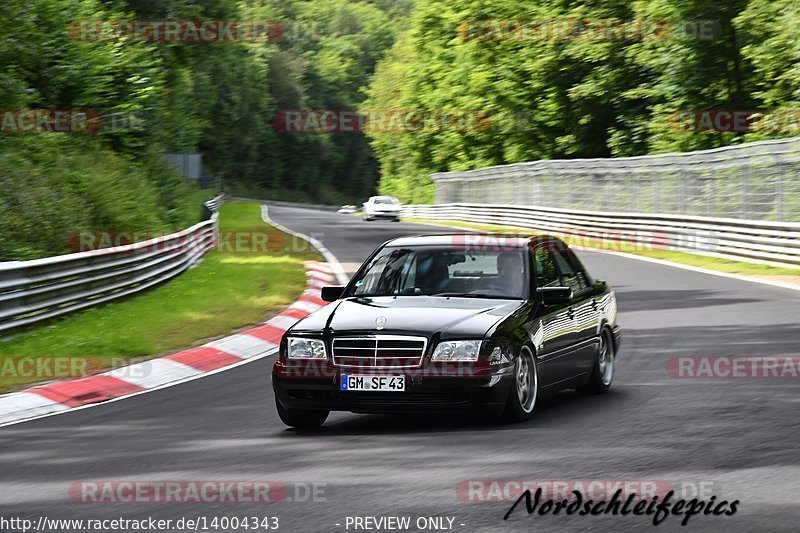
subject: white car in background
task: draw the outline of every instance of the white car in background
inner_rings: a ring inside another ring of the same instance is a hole
[[[387,219],[399,222],[402,210],[402,206],[396,197],[388,196],[372,196],[368,201],[363,204],[363,219],[367,221],[378,219]]]

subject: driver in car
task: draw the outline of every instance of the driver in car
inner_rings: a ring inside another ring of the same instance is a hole
[[[520,253],[505,252],[497,255],[497,285],[503,289],[504,295],[515,296],[521,294],[524,286],[524,270]]]

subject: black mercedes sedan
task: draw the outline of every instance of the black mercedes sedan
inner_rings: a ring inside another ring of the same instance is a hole
[[[284,423],[297,428],[319,427],[332,409],[360,413],[484,411],[516,422],[530,418],[541,395],[571,387],[583,393],[606,393],[611,386],[620,338],[615,294],[605,282],[593,279],[565,242],[550,236],[529,237],[463,234],[402,237],[382,244],[363,264],[347,286],[323,287],[322,298],[330,303],[296,323],[284,334],[272,375],[278,413]]]

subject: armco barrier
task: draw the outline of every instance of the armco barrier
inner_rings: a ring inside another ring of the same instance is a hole
[[[665,214],[617,213],[522,206],[461,203],[430,205],[412,205],[404,207],[404,215],[408,217],[435,220],[460,221],[504,226],[563,235],[586,237],[607,241],[618,241],[637,244],[648,243],[653,246],[738,260],[796,266],[800,264],[800,223],[761,221]]]
[[[218,215],[216,211],[222,200],[221,195],[205,204],[213,213],[211,218],[180,232],[133,244],[27,261],[0,262],[0,332],[24,326],[135,293],[167,280],[196,265],[205,253],[215,245],[218,225]]]

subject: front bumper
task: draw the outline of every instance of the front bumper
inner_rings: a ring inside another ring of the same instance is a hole
[[[382,392],[340,391],[340,375],[350,373],[366,374],[362,371],[349,372],[341,367],[328,367],[331,371],[330,375],[315,377],[295,377],[288,374],[279,361],[273,371],[272,379],[273,387],[277,400],[286,408],[341,411],[349,411],[359,413],[395,413],[408,412],[443,413],[485,411],[498,414],[505,407],[510,388],[513,383],[513,373],[510,367],[477,375],[443,375],[439,372],[434,375],[419,369],[407,370],[395,369],[372,373],[390,375],[406,375],[406,390],[402,392]]]
[[[398,212],[372,212],[368,214],[368,216],[375,219],[388,219],[392,220],[399,219],[402,213]]]

